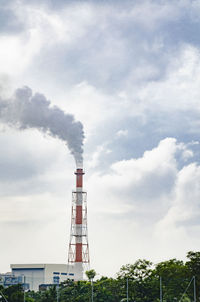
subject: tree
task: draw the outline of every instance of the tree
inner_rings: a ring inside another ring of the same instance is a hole
[[[96,275],[96,273],[94,269],[92,269],[85,272],[85,273],[89,280],[89,281],[93,280]]]
[[[122,266],[118,274],[118,278],[128,278],[132,280],[134,280],[138,279],[143,280],[148,277],[152,274],[152,267],[153,263],[147,260],[143,259],[139,259],[133,264],[129,264]]]
[[[126,292],[127,278],[129,283],[129,296],[131,301],[143,302],[156,301],[156,298],[159,297],[159,285],[158,278],[155,276],[153,268],[153,263],[147,260],[143,259],[139,259],[133,264],[128,264],[122,267],[118,275],[118,279],[123,296],[122,298],[126,298]]]
[[[197,293],[199,292],[200,284],[200,252],[194,252],[190,251],[187,255],[188,260],[185,264],[182,260],[172,259],[158,263],[154,266],[152,262],[144,259],[138,259],[135,263],[122,266],[116,278],[112,278],[102,277],[93,283],[96,274],[95,270],[90,270],[86,272],[89,281],[73,281],[68,279],[60,284],[59,289],[59,302],[89,302],[91,297],[96,302],[118,302],[127,301],[126,292],[127,294],[127,282],[128,280],[129,298],[129,302],[159,302],[160,292],[160,277],[162,281],[163,299],[164,302],[178,302],[182,296],[182,302],[187,302],[194,301],[192,277],[196,277],[196,283]],[[26,302],[56,302],[56,287],[53,286],[44,292],[38,292],[30,291],[26,292]],[[23,302],[24,293],[21,285],[16,285],[6,288],[0,287],[1,292],[3,293],[9,302]],[[5,302],[3,298],[0,298],[0,302]],[[196,301],[200,301],[200,296],[198,296]],[[92,286],[92,293],[91,290],[91,284]]]
[[[45,292],[42,293],[39,301],[42,302],[55,302],[56,300],[57,293],[56,290],[56,286],[52,286],[51,288],[50,286],[50,289],[45,291]]]
[[[21,284],[16,284],[18,285],[14,285],[9,287],[5,289],[4,289],[3,293],[5,297],[6,297],[8,301],[17,302],[23,302],[24,300],[24,294],[23,289]]]
[[[170,260],[158,263],[155,269],[155,273],[157,276],[162,278],[162,282],[163,300],[172,302],[175,299],[179,300],[184,292],[191,278],[190,277],[188,273],[188,269],[182,261],[175,259],[170,259]]]
[[[112,278],[102,277],[102,278],[96,281],[94,285],[95,289],[94,301],[103,302],[120,302],[120,301],[122,297],[122,292],[118,280]]]
[[[87,302],[89,301],[89,297],[90,283],[86,281],[82,281],[72,282],[71,280],[67,280],[61,285],[60,292],[60,301],[63,302]]]
[[[195,276],[196,290],[197,300],[200,300],[200,294],[198,289],[200,288],[200,252],[197,252],[189,251],[187,254],[188,261],[186,262],[186,266],[188,270],[190,278],[191,278],[194,276]],[[193,298],[192,288],[191,290],[190,297]]]
[[[93,302],[94,290],[93,284],[93,280],[96,275],[96,273],[94,269],[92,269],[85,272],[85,273],[90,281],[91,281],[91,301]]]

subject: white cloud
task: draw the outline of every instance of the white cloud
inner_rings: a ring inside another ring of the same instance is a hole
[[[88,192],[89,229],[90,236],[91,258],[97,271],[107,274],[115,273],[120,265],[144,257],[157,261],[162,257],[183,256],[188,249],[199,248],[198,216],[199,212],[199,163],[191,163],[199,158],[199,84],[200,75],[198,31],[199,25],[199,7],[196,1],[184,1],[177,4],[167,1],[164,5],[150,1],[128,1],[118,4],[111,1],[99,4],[98,1],[73,4],[69,1],[59,10],[54,10],[49,7],[37,4],[31,5],[28,0],[14,9],[19,20],[23,20],[24,27],[22,31],[0,34],[0,58],[1,72],[8,73],[13,85],[29,85],[35,90],[46,94],[52,101],[84,123],[86,134],[86,188]],[[1,253],[5,268],[11,262],[49,262],[66,261],[67,244],[65,235],[69,232],[70,218],[71,190],[74,185],[73,171],[74,167],[73,160],[61,142],[43,137],[31,131],[21,134],[6,132],[1,136],[1,160],[5,167],[1,171],[1,201],[0,206],[1,218],[4,228],[1,233],[2,246],[7,247]],[[16,176],[16,182],[4,180],[9,175]],[[23,246],[25,237],[27,246],[25,255]],[[33,175],[29,175],[29,167],[34,171]],[[58,235],[52,240],[52,232]],[[18,249],[13,256],[13,248]],[[27,222],[32,221],[34,227]]]
[[[176,229],[183,228],[186,224],[186,228],[191,221],[191,226],[194,224],[199,226],[198,222],[200,214],[200,205],[199,201],[200,193],[200,186],[199,182],[200,176],[200,168],[197,164],[193,163],[187,166],[178,172],[174,197],[172,205],[168,212],[164,217],[158,224],[159,228],[162,226],[165,230],[165,234],[170,235],[170,230],[173,226]]]
[[[174,138],[167,138],[160,142],[158,146],[150,151],[146,151],[142,158],[119,161],[111,165],[110,173],[103,174],[94,174],[89,181],[89,185],[91,188],[96,187],[96,183],[100,186],[99,189],[104,195],[108,194],[110,197],[110,205],[114,206],[115,202],[120,200],[116,198],[117,194],[121,198],[123,194],[123,199],[120,203],[120,209],[122,209],[125,204],[137,205],[147,202],[146,198],[154,202],[158,199],[160,200],[162,194],[170,194],[170,189],[169,185],[173,186],[177,171],[176,160],[175,155],[179,146]],[[107,212],[107,207],[102,201],[99,205],[100,209]],[[151,198],[153,193],[153,199]],[[145,195],[150,195],[145,197]]]
[[[126,129],[122,130],[124,129],[119,130],[116,134],[117,136],[118,137],[126,137],[128,134],[128,130]]]
[[[13,76],[17,76],[26,71],[33,61],[37,59],[37,55],[44,49],[50,48],[54,45],[67,43],[70,44],[85,34],[85,30],[90,24],[93,19],[92,9],[87,4],[80,6],[70,6],[61,16],[51,11],[47,11],[43,8],[26,5],[13,5],[13,9],[19,20],[24,20],[24,24],[23,31],[19,32],[19,34],[14,33],[10,35],[0,35],[0,57],[1,73],[5,73]]]
[[[157,26],[167,22],[172,21],[175,19],[179,18],[181,14],[181,6],[184,7],[181,3],[177,3],[176,8],[173,3],[166,1],[165,5],[160,5],[160,3],[157,3],[153,1],[143,1],[138,4],[134,5],[127,15],[132,18],[133,18],[134,22],[138,23],[141,26],[148,30],[155,30]]]
[[[107,245],[111,244],[116,253],[112,257],[112,270],[116,269],[116,263],[121,264],[129,262],[140,257],[150,258],[157,261],[164,258],[171,257],[175,257],[177,254],[183,257],[187,250],[194,247],[198,248],[199,241],[194,238],[189,240],[190,247],[187,242],[190,237],[187,227],[189,222],[190,228],[194,223],[196,227],[200,228],[199,223],[200,207],[199,203],[200,197],[200,184],[199,186],[200,167],[196,164],[190,164],[179,169],[177,163],[176,157],[177,153],[186,151],[186,147],[178,143],[172,138],[166,138],[160,142],[158,146],[151,150],[145,152],[141,158],[121,161],[112,165],[110,173],[102,174],[95,174],[90,177],[87,184],[90,189],[90,199],[95,206],[90,205],[90,223],[94,226],[90,232],[90,240],[94,241],[94,245],[98,245],[96,235],[99,234],[104,246],[103,231],[108,230],[107,237],[113,237],[105,239]],[[103,252],[103,258],[108,257],[104,252],[102,247],[95,251],[95,258],[98,264]],[[170,251],[170,245],[174,245],[177,250]],[[177,243],[180,235],[181,244]],[[101,270],[107,270],[101,265]],[[97,222],[94,218],[99,217]],[[116,233],[116,237],[111,236]],[[100,227],[104,225],[103,229]]]
[[[197,88],[200,84],[200,72],[199,53],[198,49],[189,45],[185,45],[181,50],[177,59],[172,58],[168,67],[168,72],[167,77],[158,81],[150,82],[142,89],[139,91],[137,96],[140,100],[142,102],[143,108],[151,109],[156,107],[157,110],[183,110],[199,110],[199,100],[200,94]]]
[[[89,159],[85,161],[85,164],[88,169],[93,168],[99,167],[98,166],[101,162],[101,155],[104,154],[108,154],[112,152],[111,150],[107,148],[106,143],[105,143],[102,145],[97,146],[97,147],[94,153],[90,155],[90,158]]]
[[[154,228],[155,240],[158,240],[160,244],[160,254],[166,253],[166,257],[174,257],[174,254],[184,257],[188,250],[199,250],[199,236],[198,236],[200,229],[199,221],[200,213],[200,187],[199,183],[200,175],[200,166],[194,163],[184,167],[177,175],[177,181],[174,190],[174,195],[171,201],[171,205],[169,209],[157,223]],[[170,246],[174,246],[172,250],[169,249]]]

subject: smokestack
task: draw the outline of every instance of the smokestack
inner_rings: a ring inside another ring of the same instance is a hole
[[[88,243],[87,224],[87,195],[85,191],[83,191],[83,178],[84,172],[82,168],[78,168],[75,172],[76,178],[76,190],[72,194],[72,211],[71,224],[70,241],[69,245],[68,264],[74,264],[75,280],[83,280],[83,276],[84,268],[89,266],[89,247]]]
[[[83,262],[82,253],[82,236],[81,238],[82,232],[83,219],[82,202],[82,197],[83,177],[84,174],[83,169],[79,169],[78,167],[75,173],[76,177],[76,191],[80,193],[77,193],[76,210],[76,220],[75,218],[77,232],[80,236],[78,237],[77,235],[76,239],[75,260],[76,263],[80,263]]]
[[[77,190],[81,190],[82,192],[83,182],[83,175],[86,173],[84,173],[82,168],[77,168],[76,173],[75,171],[76,179],[76,188]]]
[[[83,126],[80,121],[75,121],[74,116],[70,114],[67,114],[56,106],[52,106],[50,102],[44,95],[37,93],[33,95],[32,91],[28,86],[15,90],[15,95],[10,99],[6,99],[0,98],[0,123],[3,123],[20,130],[29,129],[36,129],[53,137],[58,138],[65,142],[75,159],[77,169],[75,173],[76,175],[76,189],[72,194],[72,216],[69,251],[68,263],[73,263],[75,270],[75,275],[77,280],[82,280],[84,267],[85,264],[89,265],[89,253],[87,229],[87,194],[83,190],[83,143],[84,137]]]

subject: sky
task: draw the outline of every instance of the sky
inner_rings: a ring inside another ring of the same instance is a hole
[[[85,172],[84,187],[88,195],[88,226],[91,266],[99,275],[115,276],[122,265],[135,262],[139,258],[149,259],[155,263],[172,258],[184,259],[188,250],[198,251],[200,246],[200,66],[200,0],[123,0],[91,1],[53,0],[0,0],[0,101],[16,100],[16,91],[27,89],[54,108],[58,107],[84,126],[84,166]],[[65,141],[33,127],[20,127],[0,118],[0,230],[1,248],[0,272],[8,272],[10,263],[66,263],[69,240],[72,191],[75,187],[75,161]],[[30,119],[37,118],[40,113],[39,109],[30,113]]]

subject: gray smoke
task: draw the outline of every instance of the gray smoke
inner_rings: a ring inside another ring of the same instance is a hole
[[[77,166],[81,167],[83,159],[83,141],[84,137],[83,126],[80,122],[75,120],[73,115],[64,113],[62,110],[55,106],[51,106],[51,102],[46,99],[44,95],[37,93],[33,95],[32,90],[28,87],[22,87],[24,88],[17,89],[13,98],[6,100],[0,99],[0,122],[5,123],[10,126],[17,128],[21,130],[30,128],[34,128],[39,130],[44,133],[47,133],[52,136],[60,139],[65,142],[75,159]]]

